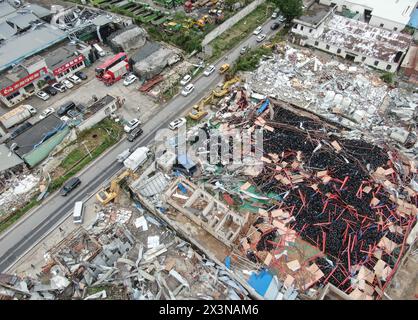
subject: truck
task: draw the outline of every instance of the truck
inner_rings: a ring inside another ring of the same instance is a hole
[[[111,68],[107,70],[103,76],[103,82],[108,86],[109,86],[118,81],[125,75],[129,72],[129,65],[126,61],[122,61],[117,64]]]
[[[134,172],[135,171],[148,159],[149,152],[150,152],[149,148],[145,147],[139,147],[126,159],[125,159],[123,163],[126,168],[129,169]]]
[[[95,70],[96,74],[96,78],[100,80],[103,80],[103,76],[105,75],[107,71],[119,63],[123,61],[128,62],[128,58],[126,53],[124,52],[120,52],[111,58],[106,60],[105,62],[98,66]]]
[[[31,117],[37,113],[36,109],[30,105],[22,105],[8,112],[1,116],[0,117],[0,121],[3,126],[7,129],[8,129],[14,126],[23,122]]]

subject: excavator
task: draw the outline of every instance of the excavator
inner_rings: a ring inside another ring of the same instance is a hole
[[[192,110],[188,115],[189,118],[193,120],[199,120],[206,116],[208,113],[208,112],[204,110],[204,106],[212,102],[214,95],[213,97],[213,93],[211,93],[211,94],[202,99],[198,104],[194,105]]]
[[[240,79],[239,77],[235,77],[229,80],[224,83],[221,90],[213,90],[213,95],[217,97],[222,97],[228,93],[231,86],[240,81]]]
[[[120,191],[120,185],[124,179],[125,180],[128,176],[134,179],[138,178],[137,174],[130,170],[125,170],[115,178],[111,181],[110,186],[107,188],[102,188],[96,195],[97,200],[103,205],[107,205],[108,203],[112,201],[119,195]]]

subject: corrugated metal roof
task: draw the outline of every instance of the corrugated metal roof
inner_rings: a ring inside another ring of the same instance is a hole
[[[40,19],[33,14],[31,13],[26,13],[24,14],[18,14],[15,16],[7,19],[8,22],[13,24],[17,26],[17,27],[21,29],[25,29],[30,27],[32,22],[37,21]]]
[[[0,172],[2,172],[12,168],[23,163],[23,159],[22,161],[17,155],[12,152],[11,153],[9,149],[5,144],[1,144],[0,147]]]
[[[100,15],[98,16],[92,20],[91,21],[94,25],[99,26],[103,26],[113,21],[106,16],[104,15]]]
[[[0,24],[0,37],[5,40],[9,39],[10,38],[15,34],[16,34],[16,30],[7,23],[5,22],[1,23]]]
[[[0,5],[0,18],[4,17],[11,14],[12,13],[16,11],[16,9],[8,3],[6,2],[1,2]]]
[[[63,40],[67,37],[67,34],[57,28],[45,24],[35,29],[5,41],[0,47],[0,71],[5,69],[19,62],[25,58],[29,57],[50,46]]]
[[[48,9],[36,4],[30,4],[24,7],[29,10],[38,17],[41,18],[45,17],[51,14],[51,11]]]

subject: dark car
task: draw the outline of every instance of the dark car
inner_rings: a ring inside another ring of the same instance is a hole
[[[82,183],[81,182],[79,178],[75,177],[73,178],[72,178],[65,183],[60,192],[60,195],[65,196],[67,195],[78,186]]]
[[[127,140],[131,142],[135,140],[135,139],[141,135],[142,135],[143,131],[141,128],[138,127],[131,131],[131,132],[128,136]]]
[[[77,71],[79,72],[75,72],[75,75],[80,78],[80,79],[85,80],[87,79],[87,75],[83,72],[81,71]]]
[[[271,25],[271,30],[275,30],[279,28],[280,27],[280,23],[276,22]]]
[[[72,109],[67,112],[67,116],[74,119],[75,118],[79,117],[80,115],[80,113],[76,110]]]
[[[51,86],[49,86],[43,90],[45,91],[45,92],[50,95],[55,96],[58,92],[58,90],[57,90]]]
[[[62,116],[63,116],[70,110],[75,107],[75,103],[71,101],[69,101],[61,106],[57,111],[57,115],[61,117]]]

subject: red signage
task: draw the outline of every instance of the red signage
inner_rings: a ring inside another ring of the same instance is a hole
[[[31,83],[40,77],[42,73],[46,75],[47,71],[46,67],[43,67],[35,72],[23,78],[11,85],[7,87],[0,90],[0,94],[3,96],[6,96],[15,91]]]
[[[54,77],[55,76],[56,76],[67,70],[73,66],[83,61],[84,60],[84,56],[83,55],[79,55],[72,60],[57,68],[53,70]]]

